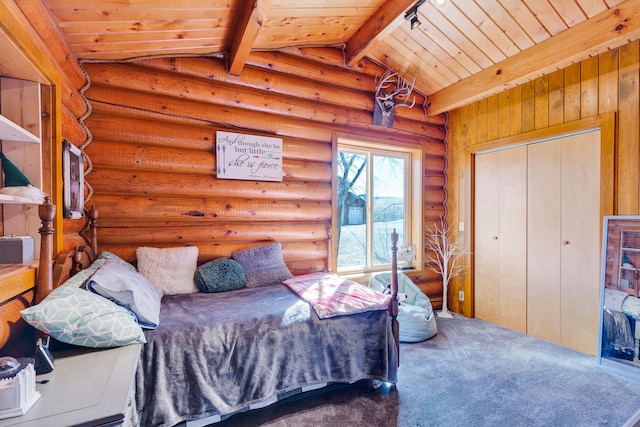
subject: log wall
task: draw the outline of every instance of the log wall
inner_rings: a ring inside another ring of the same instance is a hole
[[[310,48],[252,54],[240,78],[227,76],[224,59],[207,57],[156,58],[120,63],[83,63],[92,85],[85,93],[93,111],[85,122],[94,138],[84,150],[90,161],[86,180],[94,192],[87,203],[99,208],[99,238],[101,247],[134,262],[136,246],[154,246],[199,245],[200,263],[261,242],[273,240],[283,243],[285,261],[294,274],[328,269],[330,255],[332,151],[334,133],[424,146],[424,223],[430,225],[445,212],[445,116],[426,117],[423,110],[424,98],[417,94],[416,108],[397,108],[393,130],[372,125],[375,79],[385,71],[373,63],[364,60],[354,69],[346,69],[340,50]],[[215,135],[218,130],[283,138],[283,182],[224,180],[216,178]],[[438,277],[426,273],[416,279],[438,307],[441,303],[442,287]],[[65,225],[65,246],[70,248],[78,242],[79,225]]]
[[[638,215],[640,211],[640,174],[638,166],[640,162],[640,44],[636,41],[539,78],[489,98],[450,112],[449,130],[448,177],[448,221],[471,223],[472,202],[471,197],[471,163],[467,151],[470,147],[500,138],[518,135],[609,113],[616,113],[614,189],[615,197],[613,213],[623,215]],[[470,274],[452,282],[450,295],[457,295],[458,290],[464,290],[468,297],[462,305],[456,299],[450,298],[453,309],[469,316],[473,315],[473,293]],[[465,239],[465,233],[460,233],[458,238]],[[467,228],[466,238],[472,232]],[[605,174],[611,174],[611,170],[604,170]]]

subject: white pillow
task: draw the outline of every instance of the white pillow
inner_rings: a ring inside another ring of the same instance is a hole
[[[194,274],[197,268],[198,250],[198,246],[186,246],[184,247],[162,248],[142,247],[138,247],[136,251],[137,263],[138,271],[161,290],[164,295],[184,294],[198,292],[198,289],[194,281]]]

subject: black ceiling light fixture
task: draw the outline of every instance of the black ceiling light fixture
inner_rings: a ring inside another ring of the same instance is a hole
[[[421,23],[418,18],[417,14],[419,6],[420,6],[427,0],[419,0],[416,4],[409,9],[405,14],[405,20],[410,20],[412,30],[416,28],[421,25]]]
[[[421,5],[428,0],[418,0],[410,9],[405,12],[404,19],[410,21],[411,28],[412,30],[416,28],[421,25],[421,23],[417,15],[418,9]],[[434,5],[439,8],[443,6],[448,0],[432,0]]]
[[[418,27],[421,23],[416,14],[411,20],[411,28],[412,30]]]

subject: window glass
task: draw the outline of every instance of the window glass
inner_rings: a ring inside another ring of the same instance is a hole
[[[337,160],[336,192],[337,244],[337,271],[344,272],[372,271],[388,269],[391,262],[391,233],[395,229],[399,236],[398,247],[411,243],[411,239],[404,236],[412,236],[411,230],[412,194],[411,184],[412,151],[395,149],[386,151],[381,146],[373,144],[369,146],[365,143],[356,144],[338,143]]]

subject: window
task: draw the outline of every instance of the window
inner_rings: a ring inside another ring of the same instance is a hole
[[[398,248],[414,245],[418,246],[422,234],[421,193],[422,183],[421,148],[399,145],[337,137],[335,146],[334,215],[335,270],[341,273],[365,273],[390,269],[391,260],[391,244],[390,235],[395,228],[399,236]],[[401,266],[407,268],[420,265],[420,258]]]

